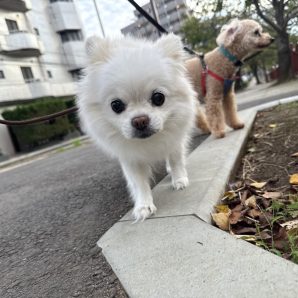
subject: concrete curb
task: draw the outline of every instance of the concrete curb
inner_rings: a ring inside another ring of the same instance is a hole
[[[87,136],[80,136],[82,137],[75,138],[50,147],[26,154],[6,160],[2,162],[0,162],[0,169],[7,167],[12,166],[16,164],[25,162],[29,160],[31,160],[47,153],[49,153],[57,150],[61,148],[67,147],[77,141],[84,142],[90,138]]]
[[[257,111],[298,100],[298,95],[251,108],[240,113],[246,124],[245,129],[228,133],[225,139],[216,140],[211,136],[189,155],[188,162],[188,168],[191,185],[187,189],[180,192],[171,191],[169,177],[165,177],[153,190],[154,198],[158,209],[157,215],[140,224],[132,225],[130,221],[130,213],[112,227],[97,243],[130,297],[144,298],[151,297],[241,297],[297,297],[298,266],[230,235],[210,225],[210,214],[221,196],[230,177],[233,173],[238,161],[254,120]]]

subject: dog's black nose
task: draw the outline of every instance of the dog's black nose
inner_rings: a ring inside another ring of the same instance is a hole
[[[148,116],[146,115],[141,115],[143,116],[139,116],[135,117],[131,120],[132,126],[138,130],[143,130],[147,128],[149,124],[150,120]]]
[[[270,40],[270,41],[272,44],[275,40],[275,38],[271,37]]]

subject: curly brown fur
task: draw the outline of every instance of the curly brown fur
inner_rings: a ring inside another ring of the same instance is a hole
[[[186,66],[190,74],[195,90],[198,94],[200,99],[205,101],[206,105],[206,113],[207,121],[202,113],[197,113],[197,124],[204,132],[209,127],[211,132],[215,137],[220,138],[225,136],[225,123],[234,129],[240,129],[244,127],[244,123],[238,118],[235,99],[234,86],[224,97],[224,92],[223,83],[208,75],[206,81],[207,92],[204,99],[201,88],[201,79],[202,67],[199,58],[195,57],[186,61]],[[218,45],[222,45],[232,54],[240,60],[242,60],[270,45],[274,39],[267,33],[263,33],[261,25],[255,21],[247,19],[245,20],[234,20],[229,24],[224,26],[216,40]],[[209,69],[224,78],[232,78],[237,70],[233,63],[221,53],[218,47],[205,55],[205,61]]]

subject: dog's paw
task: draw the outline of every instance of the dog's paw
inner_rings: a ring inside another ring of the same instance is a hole
[[[240,122],[235,124],[231,127],[236,130],[244,128],[245,124],[242,122]]]
[[[213,134],[216,138],[224,138],[225,136],[225,131],[214,131]]]
[[[181,190],[185,188],[189,185],[189,182],[188,177],[182,177],[172,182],[173,188],[176,190]]]
[[[153,203],[152,204],[146,205],[136,206],[133,211],[133,216],[135,220],[134,223],[141,221],[143,221],[147,218],[155,213],[157,209]]]

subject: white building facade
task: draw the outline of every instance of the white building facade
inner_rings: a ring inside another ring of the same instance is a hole
[[[176,34],[179,34],[182,25],[185,20],[189,15],[189,11],[186,5],[184,0],[155,0],[154,3],[155,3],[157,19],[160,25],[164,27],[168,32],[172,32]],[[154,40],[158,38],[159,36],[158,30],[141,15],[138,11],[134,11],[137,20],[120,31],[125,35],[128,34],[139,37],[145,37]],[[152,7],[150,3],[148,3],[144,5],[143,4],[142,8],[153,17]]]
[[[86,62],[83,27],[75,3],[71,0],[0,0],[0,117],[3,110],[13,106],[17,103],[29,101],[40,98],[50,96],[58,97],[63,96],[70,96],[75,94],[75,82],[79,75],[80,70],[85,66]],[[13,149],[6,127],[0,125],[0,149],[3,155],[13,155]]]

